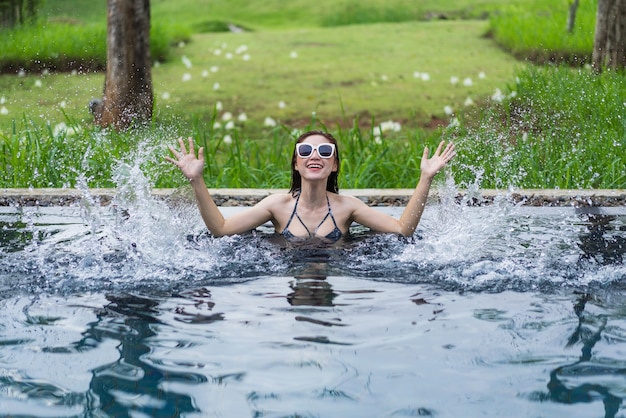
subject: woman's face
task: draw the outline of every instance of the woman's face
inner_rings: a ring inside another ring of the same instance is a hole
[[[302,179],[312,180],[323,179],[327,179],[331,173],[337,171],[337,155],[336,150],[333,151],[333,155],[329,158],[322,158],[316,148],[308,158],[300,157],[296,152],[296,157],[294,169],[299,172]],[[300,143],[309,144],[315,146],[332,143],[329,139],[321,135],[311,135],[302,140]]]

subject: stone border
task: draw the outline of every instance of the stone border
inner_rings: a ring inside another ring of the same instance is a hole
[[[556,207],[560,206],[581,207],[609,207],[626,206],[626,189],[570,190],[538,189],[520,189],[511,191],[493,190],[484,190],[474,193],[459,191],[456,196],[457,202],[471,206],[482,206],[489,205],[500,199],[527,206],[540,206]],[[114,189],[91,189],[86,193],[76,189],[0,189],[0,206],[67,206],[77,204],[86,196],[97,200],[102,205],[110,204],[118,192]],[[373,206],[405,206],[414,189],[347,189],[340,193],[354,196]],[[274,193],[283,193],[285,190],[263,189],[209,189],[218,206],[247,206],[255,204],[264,197]],[[194,200],[190,187],[184,187],[177,189],[155,189],[150,192],[157,198],[177,202]],[[439,192],[432,190],[429,199],[434,200],[439,199]]]

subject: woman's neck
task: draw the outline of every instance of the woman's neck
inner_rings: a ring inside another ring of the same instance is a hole
[[[322,184],[321,182],[311,183],[304,183],[303,181],[300,193],[300,201],[310,207],[314,207],[324,205],[326,205],[326,195],[327,197],[326,183]]]

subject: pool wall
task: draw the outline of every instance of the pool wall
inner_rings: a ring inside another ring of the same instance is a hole
[[[580,190],[534,189],[500,190],[486,189],[475,192],[457,191],[455,199],[468,205],[479,206],[492,204],[499,199],[505,199],[516,204],[531,206],[542,206],[607,207],[626,206],[626,189],[600,189]],[[14,188],[0,190],[0,206],[66,206],[79,202],[87,194],[104,205],[109,204],[117,193],[116,189],[93,188],[87,192],[77,189],[40,189]],[[405,206],[414,189],[342,189],[340,193],[354,196],[373,206]],[[218,206],[248,206],[271,194],[286,192],[281,189],[209,189]],[[150,191],[154,197],[174,201],[194,200],[190,187],[174,189],[154,189]],[[432,189],[429,198],[431,200],[439,200],[442,196],[438,190]]]

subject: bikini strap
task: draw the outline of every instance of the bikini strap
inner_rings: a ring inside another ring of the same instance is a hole
[[[288,231],[288,229],[293,219],[294,215],[297,215],[297,207],[299,200],[300,194],[298,194],[296,198],[296,199],[293,210],[289,219],[283,230],[284,231]]]
[[[328,213],[327,217],[329,214],[334,224],[335,228],[338,228],[336,221],[332,213],[332,212],[329,199],[327,194],[326,196],[328,208]],[[321,227],[321,224],[320,225]]]

